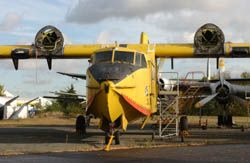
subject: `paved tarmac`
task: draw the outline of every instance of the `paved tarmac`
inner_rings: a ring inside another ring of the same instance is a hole
[[[213,162],[220,163],[225,162],[229,163],[250,162],[250,157],[249,153],[250,145],[236,144],[238,145],[213,145],[190,147],[173,147],[145,149],[140,149],[118,150],[108,152],[100,151],[92,152],[70,153],[54,153],[42,154],[22,155],[16,156],[0,157],[0,162],[9,163],[45,163],[57,163],[55,162],[64,163],[68,163],[75,162],[73,163],[88,162],[94,163],[105,162],[117,162],[121,163],[124,162],[128,163],[135,162],[152,162],[156,163],[163,162],[179,163],[188,162],[199,162],[209,163]]]
[[[0,155],[13,155],[20,154],[62,152],[77,152],[102,150],[104,147],[104,133],[95,127],[89,128],[87,136],[80,136],[75,134],[74,130],[74,126],[35,126],[29,127],[4,127],[0,128]],[[172,147],[179,146],[189,146],[209,144],[250,144],[250,129],[249,129],[242,133],[240,129],[219,129],[213,128],[206,130],[202,130],[198,128],[192,129],[190,131],[190,136],[186,138],[184,143],[180,142],[180,138],[166,139],[158,139],[152,140],[152,129],[148,128],[139,131],[137,125],[132,125],[127,132],[122,134],[120,138],[121,141],[121,145],[112,145],[111,149],[145,148],[156,146]]]
[[[121,135],[121,145],[112,145],[110,153],[102,151],[104,144],[103,132],[94,127],[89,128],[87,136],[80,136],[75,134],[74,130],[74,126],[43,126],[9,127],[4,127],[0,128],[0,162],[19,162],[17,163],[40,162],[53,163],[58,162],[62,163],[73,162],[158,162],[241,162],[250,162],[250,155],[248,155],[250,147],[250,129],[248,129],[243,132],[239,129],[225,129],[210,128],[207,130],[202,130],[198,128],[190,129],[190,136],[186,138],[184,143],[180,143],[180,138],[172,139],[157,139],[152,142],[152,130],[149,126],[144,130],[138,130],[137,125],[132,125],[127,132]],[[154,146],[160,146],[162,145],[165,147],[157,148],[148,148]],[[127,149],[135,147],[138,149]],[[124,149],[122,150],[113,150],[115,149]],[[84,152],[91,150],[93,152]],[[218,145],[211,145],[212,144],[220,144]],[[206,144],[210,144],[210,145],[204,146]]]

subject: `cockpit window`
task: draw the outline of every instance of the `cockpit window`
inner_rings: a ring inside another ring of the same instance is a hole
[[[141,66],[141,54],[140,53],[136,53],[135,65],[140,66]]]
[[[94,59],[94,63],[107,62],[112,62],[112,51],[103,51],[105,52],[100,52],[96,53]]]
[[[114,60],[114,62],[127,63],[133,64],[134,62],[134,53],[132,52],[119,51],[115,51]]]
[[[141,58],[141,66],[146,68],[147,67],[147,63],[144,55],[142,55]]]
[[[137,66],[146,67],[147,67],[147,65],[146,60],[144,55],[140,53],[136,53],[135,63]]]

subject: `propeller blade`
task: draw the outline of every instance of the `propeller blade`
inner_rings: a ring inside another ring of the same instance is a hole
[[[221,86],[223,87],[224,83],[224,76],[225,66],[224,59],[222,58],[220,58],[219,63],[219,77]]]
[[[195,108],[200,108],[205,105],[205,104],[209,102],[219,94],[217,93],[210,95],[196,103],[195,106]]]
[[[210,72],[210,58],[207,58],[207,80],[210,80],[211,77]]]

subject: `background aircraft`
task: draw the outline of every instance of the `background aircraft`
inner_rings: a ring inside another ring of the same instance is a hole
[[[243,107],[247,109],[248,106],[247,101],[245,101],[246,96],[247,92],[250,92],[250,86],[235,84],[241,82],[241,83],[248,82],[249,84],[250,79],[243,78],[239,78],[225,79],[225,75],[224,70],[225,72],[224,60],[222,59],[220,60],[219,69],[219,79],[217,80],[208,80],[208,84],[205,84],[204,87],[209,89],[211,93],[212,94],[204,98],[195,104],[195,108],[200,108],[208,103],[215,98],[218,102],[219,104],[223,106],[223,114],[218,116],[218,126],[223,125],[232,126],[232,115],[228,115],[228,106],[231,102],[238,101]]]
[[[32,105],[31,107],[32,102],[33,102],[39,99],[39,97],[29,100],[21,100],[23,99],[18,100],[19,96],[11,97],[7,97],[1,96],[0,99],[0,119],[12,119],[27,118],[30,116],[32,116],[28,113],[34,109],[35,109]],[[38,103],[39,102],[35,102],[34,104]]]
[[[221,125],[232,126],[232,115],[229,115],[228,111],[229,103],[237,101],[242,107],[247,108],[248,106],[247,101],[245,101],[246,92],[250,92],[250,86],[236,84],[239,83],[245,83],[245,82],[249,83],[250,79],[246,78],[235,78],[225,79],[225,70],[224,59],[220,58],[218,66],[219,68],[218,75],[219,79],[210,79],[210,73],[209,58],[207,65],[207,77],[205,77],[205,73],[199,71],[191,72],[186,75],[185,79],[180,79],[179,82],[180,91],[181,91],[179,107],[180,107],[181,114],[185,115],[188,114],[188,110],[193,106],[194,102],[198,99],[203,99],[195,103],[195,108],[201,108],[212,100],[216,99],[218,103],[223,107],[221,115],[218,115],[218,125],[221,126]],[[176,79],[169,79],[160,77],[158,83],[159,81],[159,88],[163,90],[174,90],[177,83]],[[195,79],[195,74],[199,77],[203,77],[203,79]],[[191,75],[191,79],[187,77]],[[195,89],[189,89],[193,87]]]

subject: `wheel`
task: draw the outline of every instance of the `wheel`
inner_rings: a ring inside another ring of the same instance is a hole
[[[76,125],[75,123],[76,133],[81,135],[83,134],[86,134],[86,124],[85,117],[83,115],[79,115],[76,119]]]
[[[116,131],[115,134],[115,144],[118,145],[120,144],[120,131]]]
[[[180,131],[188,131],[188,121],[187,116],[182,116],[180,119]]]
[[[154,130],[152,133],[152,141],[156,140],[155,139],[155,136],[156,134]]]
[[[105,132],[105,145],[107,145],[109,143],[110,137],[108,132]]]

